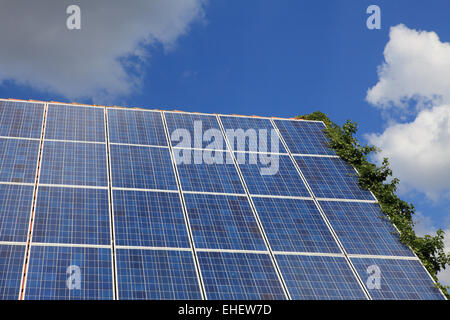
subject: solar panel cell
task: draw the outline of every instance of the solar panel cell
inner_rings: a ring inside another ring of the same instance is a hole
[[[128,191],[116,190],[113,192],[115,233],[117,245],[134,246],[167,247],[189,248],[190,244],[187,232],[187,227],[185,223],[181,201],[178,193]]]
[[[415,300],[419,299],[430,300],[444,300],[443,296],[436,287],[419,260],[374,259],[370,258],[352,258],[351,260],[369,292],[372,298],[376,300]]]
[[[172,164],[169,150],[168,148],[142,147],[123,145],[110,145],[111,159],[112,181],[112,187],[114,187],[149,189],[174,190],[178,189]]]
[[[345,202],[333,201],[327,202],[325,201],[320,201],[320,205],[345,249],[350,254],[384,255],[395,256],[414,256],[413,252],[400,242],[398,233],[389,221],[386,215],[381,212],[378,204],[372,203]]]
[[[161,114],[160,112],[143,111],[119,109],[114,109],[108,108],[108,115],[109,141],[112,143],[118,143],[133,144],[157,146],[167,146],[167,142]]]
[[[7,182],[30,183],[35,183],[36,171],[40,145],[39,141],[14,139],[6,139],[0,138],[0,181]]]
[[[207,298],[213,300],[225,300],[229,299],[248,300],[282,300],[287,299],[285,295],[269,255],[265,254],[222,252],[197,252],[198,257],[206,292]]]
[[[19,296],[20,290],[20,286],[22,275],[22,271],[24,260],[26,245],[8,245],[2,244],[0,247],[0,300],[17,300]]]
[[[32,246],[30,252],[29,265],[28,269],[25,295],[25,299],[30,300],[107,300],[113,299],[113,286],[111,256],[111,249],[102,248],[67,247],[45,246]]]
[[[40,179],[40,183],[47,184],[95,186],[107,186],[107,173],[106,148],[104,144],[81,143],[66,142],[45,141],[43,150],[43,154],[41,164],[42,166]]]
[[[0,136],[31,138],[35,138],[39,139],[41,136],[44,108],[44,104],[36,103],[30,103],[7,101],[0,101]]]
[[[229,196],[215,195],[193,194],[184,194],[185,202],[194,239],[195,246],[198,248],[223,249],[260,250],[265,251],[267,249],[259,229],[251,207],[246,196]]]
[[[105,142],[105,127],[104,108],[62,105],[49,104],[46,119],[45,138],[48,139],[64,140],[81,141],[88,141]]]
[[[0,185],[0,241],[25,242],[27,241],[27,237],[34,189],[32,186],[8,185]]]
[[[33,231],[33,242],[78,244],[109,245],[111,241],[109,211],[108,191],[103,189],[90,189],[68,188],[46,187],[40,186],[38,192]]]
[[[287,199],[273,198],[253,198],[253,201],[272,249],[275,251],[304,252],[342,253],[314,203],[312,200]]]
[[[323,130],[325,129],[325,125],[321,122],[315,122],[290,120],[292,121],[284,120],[274,120],[291,153],[296,154],[306,154],[329,155],[335,155],[334,151],[328,147],[328,141]]]
[[[361,189],[358,182],[357,172],[348,164],[339,158],[313,157],[306,157],[296,156],[295,159],[306,179],[314,194],[318,198],[331,198],[350,199],[371,200],[375,200],[370,191]]]
[[[117,252],[117,265],[118,281],[119,299],[130,299],[139,300],[188,299],[193,300],[202,298],[198,280],[192,255],[190,251],[118,249]]]
[[[334,300],[367,299],[356,278],[352,272],[344,257],[307,256],[299,255],[276,255],[276,258],[287,287],[292,299],[299,300]]]

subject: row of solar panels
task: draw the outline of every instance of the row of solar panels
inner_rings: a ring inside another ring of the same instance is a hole
[[[160,112],[108,109],[109,148],[106,142],[104,108],[48,105],[32,237],[24,286],[26,299],[79,298],[112,299],[116,283],[119,298],[195,299],[204,296],[210,299],[286,299],[285,284],[290,297],[295,299],[366,298],[365,294],[313,200],[279,196],[311,197],[289,155],[280,155],[278,173],[273,176],[261,176],[260,165],[238,164],[256,210],[255,216],[235,164],[176,164],[186,210],[185,216],[163,123]],[[0,202],[0,299],[17,299],[21,285],[38,156],[43,115],[43,104],[1,103],[0,135],[10,138],[0,138],[0,183]],[[442,298],[424,268],[408,249],[401,245],[391,225],[384,220],[377,204],[364,202],[328,201],[323,199],[319,203],[347,254],[381,255],[376,259],[361,256],[350,258],[362,281],[368,279],[367,267],[375,264],[383,270],[382,288],[370,292],[371,298]],[[374,200],[370,193],[359,189],[353,169],[337,158],[294,156],[315,196],[321,198]],[[299,154],[329,154],[320,123],[279,120],[277,124],[289,149]],[[182,128],[194,133],[194,121],[201,119],[203,128],[220,127],[215,116],[174,113],[164,113],[169,131]],[[269,119],[220,117],[224,128],[273,128]],[[68,289],[69,266],[81,267],[81,289]],[[110,153],[113,225],[111,230],[107,149]],[[384,260],[382,255],[404,257]],[[228,194],[204,194],[200,192],[221,193]],[[273,261],[269,252],[275,252]],[[302,147],[295,146],[306,140]]]

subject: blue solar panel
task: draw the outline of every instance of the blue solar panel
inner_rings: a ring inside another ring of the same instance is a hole
[[[195,245],[197,248],[250,250],[260,250],[265,251],[267,248],[260,232],[255,218],[247,197],[243,196],[229,196],[215,195],[193,194],[185,194],[185,201]]]
[[[0,181],[6,182],[33,183],[35,182],[37,164],[39,153],[40,142],[32,140],[6,139],[0,138]]]
[[[33,242],[54,243],[85,244],[109,245],[111,241],[109,214],[109,206],[108,191],[103,189],[89,189],[46,187],[39,186],[38,192],[33,231]]]
[[[191,148],[212,148],[216,150],[225,150],[226,148],[222,133],[218,122],[216,116],[212,115],[191,114],[185,113],[175,113],[165,112],[165,116],[168,128],[169,134],[173,147],[175,147],[180,143],[180,139],[179,135],[181,131],[179,130],[187,130],[190,138],[190,145],[179,145],[180,147]],[[205,141],[203,134],[207,132],[211,133],[215,133],[220,137],[221,141],[216,141],[212,138]],[[209,132],[210,128],[215,130]]]
[[[104,144],[81,143],[45,141],[43,151],[43,155],[41,163],[42,166],[40,179],[40,183],[47,184],[78,185],[91,186],[107,186],[107,168],[106,148]]]
[[[26,300],[109,300],[113,298],[113,283],[112,274],[111,249],[101,248],[67,247],[32,246],[30,252],[29,265],[28,269],[25,296]]]
[[[245,192],[241,181],[231,156],[228,152],[218,151],[214,151],[218,159],[223,159],[222,163],[213,163],[209,164],[203,160],[197,164],[195,162],[195,153],[204,154],[205,151],[197,150],[178,149],[173,151],[176,154],[182,152],[191,154],[189,162],[177,164],[181,184],[183,191],[211,192],[226,193],[238,193],[242,194]],[[230,158],[230,162],[226,160]]]
[[[180,299],[202,299],[192,254],[190,251],[154,250],[117,249],[116,253],[117,261],[118,285],[119,299],[147,300]]]
[[[59,105],[49,104],[47,113],[45,133],[45,139],[67,140],[88,141],[105,142],[105,125],[104,108],[63,105]]]
[[[26,245],[6,245],[2,244],[0,247],[0,300],[17,300],[19,296],[24,260]]]
[[[289,121],[285,120],[274,120],[291,153],[296,154],[306,154],[329,155],[335,155],[334,151],[328,147],[328,140],[324,132],[325,126],[322,122],[314,122],[293,120]]]
[[[257,195],[275,195],[311,197],[294,165],[289,157],[290,156],[278,155],[272,155],[272,163],[269,165],[264,165],[260,160],[256,161],[251,161],[247,153],[245,161],[240,160],[240,156],[244,153],[237,153],[236,155],[239,165],[250,194]]]
[[[25,242],[27,241],[27,236],[31,211],[34,187],[30,186],[10,185],[0,185],[0,241]]]
[[[250,118],[226,116],[220,116],[220,118],[230,143],[234,151],[252,151],[278,153],[287,153],[281,142],[270,120],[261,118]],[[246,133],[247,137],[242,134]],[[272,138],[274,142],[272,145]]]
[[[445,298],[434,285],[434,283],[421,264],[419,260],[405,260],[383,259],[361,258],[352,258],[351,260],[372,298],[376,300],[415,300],[419,299],[430,300],[442,300]],[[379,270],[379,287],[376,279]]]
[[[39,139],[41,136],[43,118],[44,104],[36,103],[27,103],[7,101],[9,102],[0,101],[0,136],[31,138],[35,138]]]
[[[401,243],[397,232],[388,219],[381,211],[378,204],[371,203],[341,202],[336,201],[324,202],[320,201],[320,205],[347,252],[351,254],[385,255],[400,256],[414,256],[411,250]]]
[[[342,253],[314,203],[312,200],[287,199],[273,198],[253,198],[253,201],[272,249],[276,251],[303,252]]]
[[[318,198],[331,198],[350,199],[375,200],[369,191],[361,189],[358,182],[357,172],[348,164],[339,158],[315,157],[304,157],[296,156],[295,159],[306,179],[314,194]]]
[[[178,190],[169,150],[168,148],[146,147],[142,147],[122,145],[110,145],[111,156],[112,182],[112,187],[151,189],[174,190]]]
[[[187,227],[185,222],[180,198],[178,193],[153,192],[139,191],[127,191],[115,190],[113,193],[113,202],[116,245],[140,246],[169,247],[189,248],[190,244],[187,232]]]
[[[161,114],[160,112],[143,111],[120,109],[108,109],[108,119],[109,139],[111,143],[117,143],[134,144],[160,146],[168,146]]]
[[[282,275],[292,299],[297,300],[344,300],[367,299],[363,291],[356,278],[352,272],[344,257],[307,256],[297,255],[275,255]]]
[[[211,300],[230,300],[234,299],[243,300],[282,300],[287,299],[285,295],[269,255],[267,254],[241,253],[221,252],[199,252],[197,253],[206,293],[207,298]]]

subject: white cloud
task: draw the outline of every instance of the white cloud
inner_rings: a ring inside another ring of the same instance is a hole
[[[58,93],[71,98],[101,98],[126,95],[139,88],[142,76],[142,66],[149,57],[148,46],[161,43],[166,50],[172,48],[179,37],[187,32],[191,23],[203,17],[204,0],[148,0],[118,1],[98,0],[94,1],[84,0],[75,1],[47,0],[34,1],[22,0],[0,0],[0,39],[2,46],[0,53],[0,82],[10,80],[40,89]],[[71,31],[66,28],[66,8],[74,3],[81,7],[82,30]]]
[[[403,189],[414,189],[424,193],[431,199],[437,200],[440,195],[447,194],[450,190],[450,106],[443,105],[420,111],[415,120],[410,123],[396,123],[392,124],[381,134],[372,134],[366,136],[370,143],[379,147],[383,150],[374,156],[380,163],[384,157],[388,157],[395,176],[399,177]]]
[[[430,100],[450,103],[450,44],[446,42],[441,42],[438,36],[435,32],[418,31],[410,29],[403,25],[399,25],[391,28],[390,33],[390,39],[384,50],[385,61],[378,69],[379,81],[375,86],[368,90],[367,97],[368,102],[379,107],[399,107],[404,108],[409,100]]]

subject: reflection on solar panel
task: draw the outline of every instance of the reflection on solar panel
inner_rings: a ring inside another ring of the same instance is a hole
[[[18,298],[20,290],[20,284],[22,276],[22,270],[24,262],[24,258],[26,246],[24,245],[6,245],[0,244],[0,300],[15,300]]]
[[[104,112],[103,108],[89,108],[77,106],[63,105],[57,105],[49,104],[47,114],[45,134],[45,139],[68,140],[105,142],[105,127]]]
[[[208,299],[215,300],[228,300],[232,299],[251,300],[282,300],[286,298],[270,257],[268,254],[243,253],[227,252],[198,252],[198,256],[206,293]]]
[[[384,259],[362,258],[352,258],[351,260],[373,299],[380,300],[394,299],[399,300],[415,300],[419,299],[430,300],[442,300],[443,296],[434,285],[429,275],[421,264],[419,260],[406,260]],[[378,279],[381,281],[377,287],[377,274],[381,275]]]
[[[107,186],[107,168],[106,149],[104,144],[103,144],[45,141],[44,146],[42,160],[42,165],[40,183],[47,184],[71,185],[94,186]]]
[[[216,116],[212,115],[190,114],[184,113],[177,113],[165,112],[165,116],[169,133],[169,137],[171,140],[174,147],[176,147],[180,140],[177,134],[181,130],[187,130],[191,139],[191,146],[183,145],[179,147],[208,148],[213,148],[217,150],[225,150],[226,148],[223,140],[217,142],[213,139],[207,140],[202,142],[204,132],[210,129],[215,129],[216,132],[220,132],[220,127],[218,122]]]
[[[294,196],[311,197],[289,156],[279,155],[271,155],[272,159],[272,163],[268,165],[263,165],[258,159],[257,163],[246,160],[245,162],[239,160],[239,153],[235,153],[243,176],[250,193],[254,195],[271,195]],[[246,156],[248,159],[248,154]]]
[[[207,192],[230,193],[238,193],[243,194],[244,192],[243,186],[233,161],[227,161],[227,159],[232,159],[230,154],[227,152],[216,151],[215,153],[219,159],[223,159],[223,163],[213,163],[209,164],[202,160],[197,165],[195,161],[196,153],[200,154],[200,158],[208,151],[195,150],[180,149],[172,151],[175,153],[186,152],[191,154],[191,161],[187,163],[181,163],[177,164],[178,171],[182,188],[185,191]]]
[[[185,194],[185,200],[188,214],[194,238],[194,242],[197,248],[224,249],[259,250],[265,251],[267,249],[259,229],[248,200],[246,196],[231,196],[215,195],[193,194]]]
[[[118,294],[120,299],[202,299],[191,251],[152,250],[118,249],[116,253],[117,259],[118,287]]]
[[[234,151],[253,151],[279,153],[287,153],[280,140],[275,130],[269,119],[225,116],[220,116],[221,121],[229,139],[229,141]],[[248,137],[240,142],[240,140],[235,136],[239,133],[246,133]],[[272,144],[272,139],[275,139],[276,143]],[[252,145],[249,141],[254,141]],[[272,132],[274,135],[272,138]]]
[[[25,242],[27,241],[27,234],[31,211],[31,208],[33,196],[33,186],[7,185],[0,185],[0,241]]]
[[[333,198],[350,199],[375,200],[368,190],[364,190],[359,187],[357,175],[356,171],[348,164],[339,158],[311,157],[303,157],[297,156],[295,159],[306,179],[316,198]]]
[[[358,283],[345,259],[346,258],[340,257],[305,256],[301,255],[276,255],[276,258],[287,287],[292,299],[313,300],[332,300],[340,299],[344,300],[357,299],[366,299],[363,291]]]
[[[135,191],[114,190],[113,199],[116,245],[138,246],[190,248],[190,246],[180,198],[178,193]]]
[[[327,149],[322,122],[274,120],[262,118],[211,115],[41,103],[5,102],[0,100],[0,299],[330,299],[443,299],[431,278],[412,251],[400,242],[395,230],[382,214],[371,193],[359,187],[355,170]],[[277,125],[285,140],[278,151],[268,140],[271,153],[262,153],[264,139],[258,141],[258,152],[248,152],[250,144],[242,140],[240,145],[230,139],[231,145],[242,152],[227,151],[222,130],[240,130],[248,136],[266,129],[269,137]],[[381,273],[381,288],[374,288],[378,268]],[[166,132],[173,138],[169,145]]]
[[[347,202],[331,201],[330,202],[320,201],[320,205],[344,247],[349,254],[362,254],[379,255],[402,256],[414,256],[411,250],[409,249],[400,242],[398,234],[388,219],[381,211],[378,204],[370,203]]]
[[[45,187],[39,187],[34,221],[33,242],[78,244],[86,244],[109,245],[111,237],[110,230],[108,196],[108,191],[101,189],[91,189],[69,188]]]
[[[41,136],[44,108],[44,104],[36,103],[27,103],[7,101],[0,101],[0,136],[31,138],[39,139]]]
[[[0,138],[0,181],[7,182],[34,183],[39,152],[39,141],[30,140],[8,139],[4,139]]]
[[[30,300],[69,300],[113,299],[113,286],[111,262],[111,250],[103,248],[66,247],[48,246],[34,246],[31,247],[25,294],[25,299]]]
[[[111,158],[112,178],[112,187],[134,188],[147,189],[177,190],[177,186],[173,168],[171,161],[169,149],[165,148],[142,147],[125,145],[110,145]]]
[[[120,109],[110,109],[108,111],[108,118],[109,138],[111,143],[121,143],[158,146],[167,146],[167,142],[164,129],[161,113],[159,112],[143,111]]]
[[[289,121],[285,120],[274,120],[291,153],[296,154],[305,154],[328,155],[333,155],[336,153],[328,147],[328,141],[323,130],[325,129],[325,125],[321,122],[313,122],[293,120]]]
[[[320,213],[312,200],[265,198],[252,198],[270,244],[274,251],[305,252],[341,253],[339,248],[320,214]]]

